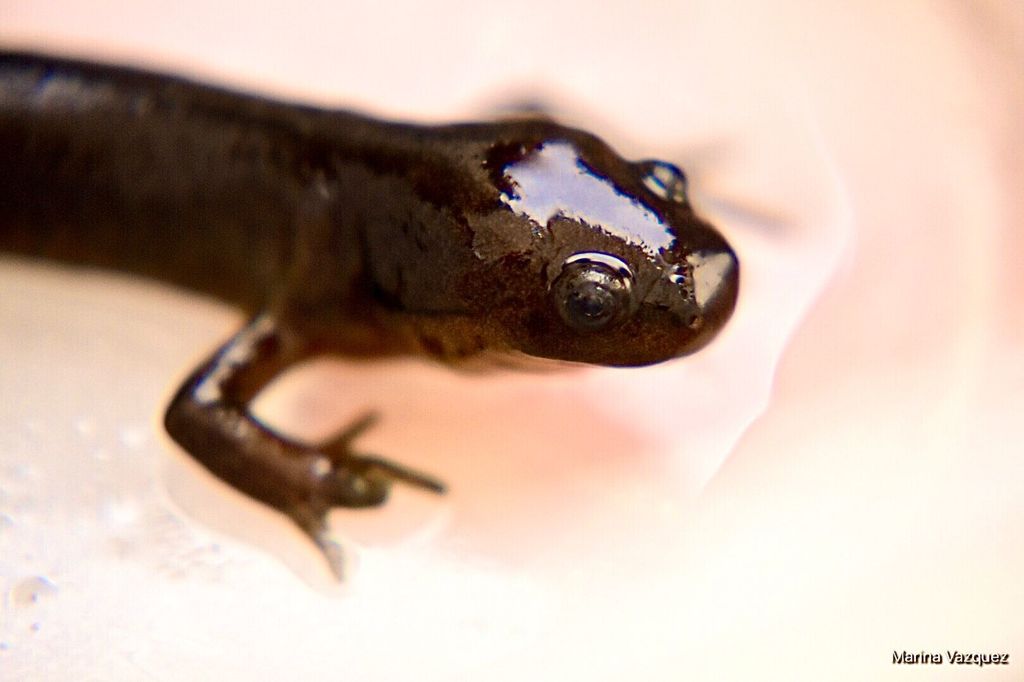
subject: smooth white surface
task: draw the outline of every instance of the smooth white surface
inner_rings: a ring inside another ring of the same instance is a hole
[[[356,546],[357,574],[340,593],[327,585],[317,555],[285,521],[212,480],[162,435],[158,412],[189,368],[241,321],[228,309],[148,283],[0,262],[0,577],[6,594],[0,626],[0,677],[16,679],[408,679],[906,679],[1019,679],[1024,673],[1024,461],[1019,416],[1024,406],[1021,203],[1022,15],[1015,5],[975,4],[970,12],[920,2],[875,11],[825,3],[654,3],[594,11],[582,4],[390,4],[387,11],[332,3],[163,8],[155,4],[0,2],[0,42],[169,66],[244,86],[410,118],[441,120],[476,115],[507,92],[551,94],[630,157],[663,156],[686,167],[702,206],[737,245],[745,286],[736,318],[716,344],[692,360],[639,371],[469,377],[418,364],[309,367],[286,379],[259,407],[268,418],[315,436],[363,408],[380,405],[387,421],[363,445],[446,477],[453,493],[441,501],[402,490],[384,511],[336,513],[338,536]],[[891,665],[892,650],[1008,651],[1010,668],[912,670]],[[785,349],[768,404],[775,361]]]

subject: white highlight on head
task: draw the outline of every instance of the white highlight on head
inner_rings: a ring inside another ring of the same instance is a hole
[[[525,159],[506,168],[505,173],[518,189],[514,196],[503,196],[503,200],[515,211],[525,215],[543,227],[556,217],[562,217],[581,222],[642,248],[652,256],[657,256],[659,250],[671,248],[676,238],[653,211],[636,199],[619,190],[611,181],[596,174],[583,163],[575,149],[569,142],[560,141],[547,143]]]

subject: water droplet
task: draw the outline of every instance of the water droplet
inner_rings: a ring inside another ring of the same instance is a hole
[[[140,516],[139,507],[133,502],[122,500],[111,500],[103,505],[102,513],[102,517],[109,525],[120,527],[128,526],[134,524]]]
[[[145,443],[149,435],[149,428],[131,427],[125,427],[120,430],[118,437],[121,443],[126,447],[130,449],[137,449]]]
[[[314,459],[311,465],[311,472],[313,476],[319,479],[329,475],[333,470],[333,466],[330,460],[326,457],[321,456]]]
[[[681,169],[674,165],[663,161],[652,160],[639,163],[644,172],[643,182],[648,190],[665,200],[683,204],[687,203],[687,187],[688,183],[685,175]]]
[[[57,593],[58,589],[56,585],[48,579],[42,576],[36,576],[24,579],[12,588],[10,592],[10,604],[21,607],[28,607],[38,603],[43,599]]]

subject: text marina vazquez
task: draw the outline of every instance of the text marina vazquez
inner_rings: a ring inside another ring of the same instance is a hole
[[[989,653],[963,652],[955,650],[947,650],[943,652],[930,652],[922,651],[918,652],[898,651],[894,650],[892,654],[892,663],[906,665],[940,665],[944,664],[959,665],[975,665],[979,666],[996,665],[1009,665],[1009,653]]]

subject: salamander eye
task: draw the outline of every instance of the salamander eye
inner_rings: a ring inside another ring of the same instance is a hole
[[[652,160],[641,162],[637,164],[642,174],[642,181],[647,189],[664,200],[684,204],[688,203],[688,182],[684,172],[675,165],[663,161]]]
[[[568,326],[581,333],[594,332],[613,327],[626,319],[635,307],[632,294],[633,278],[628,265],[616,257],[601,253],[579,253],[565,260],[561,272],[552,285],[554,302],[560,316]]]

